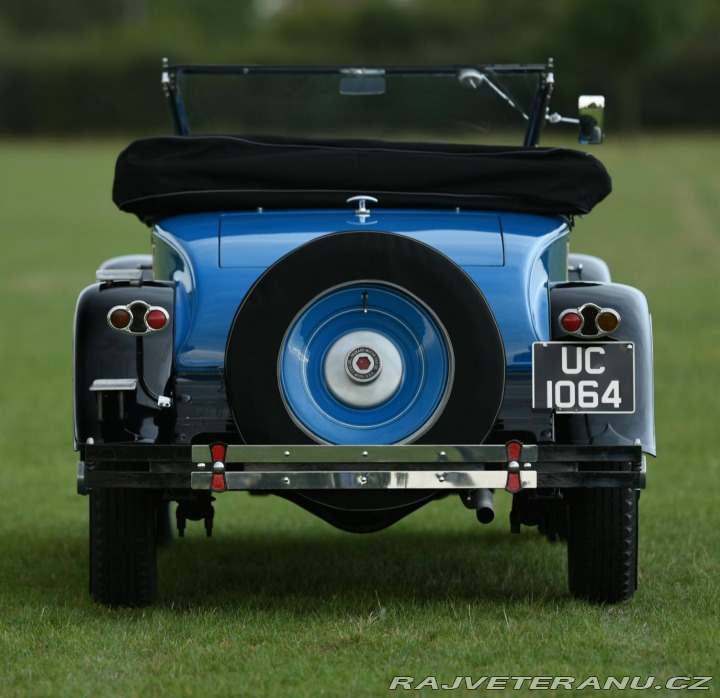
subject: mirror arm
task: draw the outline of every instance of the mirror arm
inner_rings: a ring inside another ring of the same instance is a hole
[[[546,115],[546,119],[549,123],[553,124],[562,123],[566,123],[579,124],[580,122],[578,118],[564,117],[559,114],[555,112],[551,114]]]

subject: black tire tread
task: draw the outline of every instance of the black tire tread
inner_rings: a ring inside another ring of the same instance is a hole
[[[603,488],[574,491],[569,499],[568,564],[568,575],[570,592],[577,597],[600,603],[614,603],[626,600],[632,596],[637,588],[638,530],[639,517],[638,494],[635,490],[624,488]]]
[[[138,489],[109,489],[90,492],[90,593],[95,600],[110,607],[119,606],[139,607],[154,603],[157,592],[156,537],[156,518],[157,506],[155,494],[151,491]]]

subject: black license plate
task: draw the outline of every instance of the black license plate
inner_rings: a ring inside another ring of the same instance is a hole
[[[535,342],[533,346],[533,408],[575,413],[631,413],[635,411],[635,350],[633,342]]]

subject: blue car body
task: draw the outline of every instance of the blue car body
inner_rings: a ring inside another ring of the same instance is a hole
[[[279,212],[248,212],[195,214],[160,220],[153,233],[156,265],[165,277],[178,283],[175,319],[175,360],[180,372],[213,371],[223,368],[226,340],[239,302],[268,267],[297,247],[321,236],[359,227],[350,210],[291,210]],[[362,230],[389,230],[429,245],[454,261],[481,289],[494,311],[503,337],[508,372],[531,372],[531,343],[550,340],[548,293],[549,283],[566,280],[568,223],[562,219],[523,214],[408,210],[381,210],[360,225]]]

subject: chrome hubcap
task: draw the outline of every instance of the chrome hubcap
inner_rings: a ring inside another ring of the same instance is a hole
[[[370,331],[354,331],[344,335],[332,344],[325,356],[323,368],[326,385],[335,398],[350,407],[365,408],[377,406],[390,399],[396,392],[402,380],[403,374],[403,365],[401,355],[393,343],[381,333]]]

